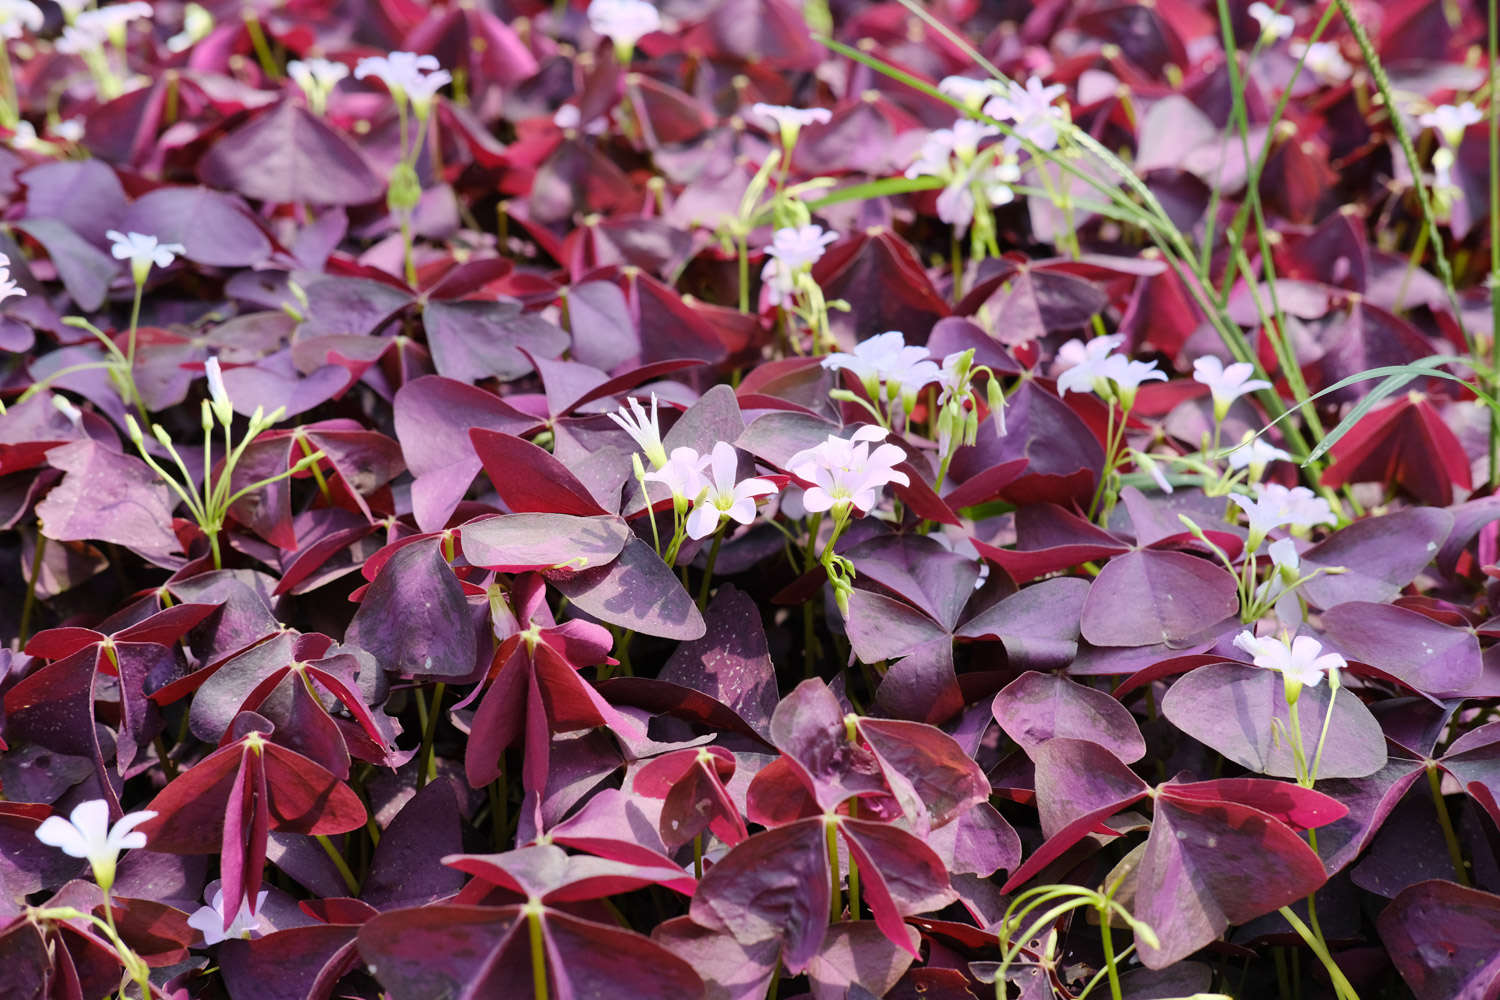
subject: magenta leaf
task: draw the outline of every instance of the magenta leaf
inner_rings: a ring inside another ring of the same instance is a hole
[[[557,588],[580,610],[603,621],[649,635],[682,640],[698,639],[706,633],[706,624],[693,601],[671,570],[649,546],[637,538],[629,538],[617,560],[607,566],[588,569],[565,580],[556,581]]]
[[[1460,694],[1481,677],[1482,666],[1478,640],[1472,631],[1440,623],[1415,611],[1393,605],[1351,601],[1325,611],[1321,619],[1326,632],[1345,656],[1362,661],[1422,692],[1435,695]]]
[[[1477,998],[1493,996],[1500,976],[1500,956],[1493,944],[1500,932],[1500,897],[1450,882],[1434,880],[1417,883],[1404,890],[1378,917],[1379,934],[1403,978],[1419,1000],[1446,1000],[1450,998]]]
[[[1088,740],[1108,750],[1126,764],[1133,763],[1145,755],[1146,747],[1135,719],[1127,709],[1107,693],[1086,687],[1065,677],[1027,671],[995,696],[991,710],[1001,727],[1027,754],[1054,737]]]
[[[1282,679],[1277,672],[1241,664],[1217,663],[1199,667],[1177,681],[1162,701],[1161,710],[1179,729],[1247,769],[1276,777],[1296,777],[1295,758],[1287,741],[1291,726]],[[1376,720],[1354,692],[1343,688],[1332,700],[1333,718],[1329,721],[1322,754],[1318,755],[1319,740],[1330,706],[1329,686],[1303,687],[1298,703],[1302,743],[1310,767],[1316,755],[1320,761],[1317,778],[1360,778],[1373,774],[1386,764],[1385,738]]]
[[[218,140],[198,164],[199,177],[212,186],[234,190],[245,196],[267,202],[324,205],[350,205],[371,202],[380,196],[382,184],[360,153],[348,139],[290,98]]]
[[[1110,560],[1093,581],[1083,607],[1080,627],[1083,637],[1097,646],[1142,646],[1154,643],[1185,644],[1238,611],[1238,597],[1235,581],[1223,568],[1207,560],[1179,552],[1146,550],[1125,553]]]
[[[44,522],[47,535],[59,541],[100,540],[123,545],[154,561],[169,560],[181,547],[169,528],[175,503],[166,485],[140,459],[114,452],[89,439],[55,447],[47,455],[50,464],[68,474],[36,508],[37,516]]]
[[[386,563],[365,594],[346,634],[346,641],[373,654],[383,670],[401,674],[464,677],[474,672],[477,649],[475,619],[459,582],[441,552],[438,538],[401,548]]]
[[[1428,508],[1412,508],[1354,522],[1300,554],[1301,573],[1307,575],[1317,569],[1342,567],[1342,573],[1320,574],[1302,584],[1298,591],[1317,607],[1328,608],[1354,601],[1382,603],[1394,599],[1405,585],[1433,561],[1453,526],[1453,517],[1446,511]]]
[[[508,573],[535,571],[564,576],[610,563],[619,555],[630,535],[629,529],[620,518],[608,515],[585,517],[561,513],[520,513],[484,519],[464,525],[462,537],[463,554],[470,563]]]
[[[734,848],[705,874],[692,901],[690,915],[697,924],[728,933],[744,947],[771,940],[781,940],[782,959],[789,972],[801,972],[820,947],[826,930],[830,906],[830,872],[822,819],[806,819],[754,835]]]
[[[1163,794],[1159,799],[1137,878],[1135,916],[1150,926],[1161,944],[1158,948],[1136,936],[1143,963],[1150,969],[1164,969],[1214,940],[1231,924],[1241,924],[1308,895],[1322,885],[1327,877],[1317,856],[1294,831],[1262,811],[1232,802],[1183,799]]]

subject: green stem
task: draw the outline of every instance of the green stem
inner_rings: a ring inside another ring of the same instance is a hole
[[[693,841],[694,859],[694,873],[695,879],[701,879],[703,876],[703,838],[701,832],[695,836]]]
[[[1497,0],[1488,0],[1489,132],[1489,202],[1491,258],[1490,262],[1491,344],[1490,371],[1500,373],[1500,212],[1494,207],[1500,204],[1500,100],[1496,100],[1500,92],[1500,27],[1497,23]],[[1492,491],[1500,487],[1500,415],[1492,411],[1489,416],[1488,480]],[[1489,387],[1492,395],[1500,385],[1500,374],[1492,377]]]
[[[549,993],[547,971],[541,918],[542,914],[542,905],[537,902],[527,904],[525,909],[528,923],[532,969],[534,1000],[548,1000]]]
[[[427,714],[426,723],[423,730],[421,750],[417,778],[418,791],[435,776],[433,772],[435,733],[440,715],[440,711],[445,692],[445,682],[439,682],[434,685],[433,701]]]
[[[1358,1000],[1357,992],[1332,957],[1326,945],[1295,913],[1290,907],[1283,906],[1278,910],[1319,959],[1327,972],[1340,1000]]]
[[[36,605],[36,590],[38,578],[41,568],[46,538],[42,533],[39,521],[34,547],[26,596],[23,603],[19,627],[19,647],[24,648],[29,637],[31,621]]]
[[[1461,846],[1451,819],[1441,788],[1441,774],[1435,764],[1429,764],[1426,769],[1427,780],[1451,863],[1454,868],[1458,882],[1465,887],[1471,886]]]
[[[1113,945],[1111,927],[1111,915],[1106,908],[1100,910],[1101,942],[1104,961],[1109,983],[1112,1000],[1122,1000],[1122,993]]]
[[[738,277],[739,281],[738,286],[739,311],[744,314],[748,314],[750,310],[749,262],[748,258],[747,233],[742,230],[737,235]]]
[[[824,816],[825,839],[831,875],[830,916],[830,923],[837,923],[842,919],[843,909],[841,880],[837,844],[837,821],[832,817]]]
[[[323,834],[314,834],[315,838],[336,867],[349,892],[351,897],[358,897],[360,890],[360,885],[353,872],[342,855],[335,847],[328,836]]]
[[[1393,306],[1392,311],[1398,313],[1402,310],[1412,274],[1418,269],[1425,254],[1429,239],[1429,230],[1425,227],[1421,227],[1418,232],[1417,238],[1409,255],[1407,265],[1404,271]]]
[[[709,592],[715,566],[725,532],[726,523],[721,517],[721,522],[715,533],[711,547],[706,559],[706,563],[697,598],[697,603],[701,612],[706,609]]]
[[[1361,52],[1375,85],[1383,100],[1391,125],[1412,178],[1413,189],[1420,206],[1424,225],[1429,234],[1436,266],[1445,288],[1452,314],[1472,354],[1479,355],[1472,334],[1466,327],[1455,289],[1454,276],[1441,236],[1429,194],[1421,179],[1421,166],[1414,146],[1398,111],[1396,97],[1374,45],[1348,0],[1334,0]],[[1494,187],[1493,173],[1490,182]]]

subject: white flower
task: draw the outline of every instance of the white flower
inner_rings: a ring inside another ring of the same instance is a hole
[[[1266,465],[1275,460],[1290,461],[1293,457],[1285,451],[1252,434],[1250,440],[1228,453],[1228,465],[1235,470],[1250,468],[1253,479],[1259,479],[1259,470],[1263,470]]]
[[[223,380],[221,368],[217,357],[209,357],[205,363],[205,370],[214,413],[225,427],[229,426],[233,418],[233,406]]]
[[[1255,636],[1247,629],[1235,637],[1234,645],[1250,654],[1255,666],[1281,672],[1290,684],[1318,686],[1326,675],[1348,666],[1345,658],[1336,653],[1322,653],[1322,643],[1309,636],[1298,636],[1288,644],[1284,639]]]
[[[50,816],[39,825],[34,834],[41,843],[60,849],[70,857],[88,859],[99,887],[107,892],[113,884],[118,855],[122,850],[145,847],[146,836],[133,828],[158,815],[152,810],[127,813],[111,827],[109,823],[109,805],[103,798],[83,802],[74,808],[66,821],[61,816]]]
[[[381,80],[397,101],[410,100],[419,117],[425,117],[436,91],[451,81],[451,74],[439,68],[438,60],[433,55],[396,51],[386,56],[366,57],[357,64],[354,73],[355,78],[362,80],[372,76]]]
[[[44,25],[44,16],[40,8],[28,0],[0,0],[0,39],[18,39],[24,30],[35,32],[40,31]]]
[[[1305,66],[1318,76],[1333,82],[1340,82],[1349,78],[1353,72],[1353,68],[1344,57],[1337,43],[1331,42],[1318,42],[1306,43],[1294,40],[1290,46],[1291,55],[1303,60]]]
[[[831,353],[822,360],[822,367],[833,371],[848,370],[861,380],[873,402],[879,400],[883,384],[885,399],[915,402],[915,398],[922,388],[940,379],[941,371],[925,347],[905,345],[903,335],[898,331],[887,331],[855,345],[852,353]]]
[[[69,55],[81,55],[101,48],[107,39],[105,36],[87,28],[76,25],[68,25],[53,45],[58,53]]]
[[[863,515],[878,502],[882,488],[891,483],[909,485],[908,476],[893,467],[905,460],[905,452],[895,444],[885,443],[871,451],[870,444],[886,440],[887,431],[877,426],[863,425],[847,439],[832,435],[815,447],[798,452],[788,460],[786,469],[799,479],[814,484],[805,490],[803,501],[806,510],[815,513],[835,509],[836,514],[852,506]]]
[[[338,82],[349,76],[350,70],[345,64],[321,58],[310,58],[306,60],[294,60],[287,64],[288,75],[307,97],[309,104],[315,112],[322,113],[326,106],[327,99]]]
[[[768,130],[778,131],[785,137],[790,129],[790,135],[794,137],[801,128],[813,124],[825,124],[831,121],[832,115],[830,110],[823,108],[798,109],[794,107],[755,103],[751,109],[751,119]]]
[[[53,125],[50,130],[56,138],[65,142],[76,144],[83,139],[85,132],[84,120],[80,118],[73,118],[60,121]]]
[[[617,48],[628,53],[639,39],[659,29],[660,25],[660,16],[655,6],[643,0],[594,0],[588,7],[587,16],[591,29],[596,33],[610,38]]]
[[[0,302],[12,297],[24,297],[27,293],[10,277],[10,262],[7,255],[0,253]]]
[[[1037,76],[1031,76],[1024,86],[1011,80],[1007,93],[992,98],[985,104],[984,113],[995,120],[1014,122],[1014,133],[1045,151],[1055,148],[1059,138],[1057,125],[1069,122],[1066,110],[1053,104],[1054,100],[1065,92],[1065,87],[1059,84],[1047,86]]]
[[[1282,527],[1297,529],[1323,524],[1335,524],[1337,520],[1327,501],[1305,487],[1288,487],[1274,483],[1256,484],[1257,499],[1253,500],[1243,494],[1231,493],[1230,498],[1245,514],[1250,534],[1246,546],[1247,553],[1255,551],[1264,537],[1272,531]]]
[[[268,894],[267,890],[259,891],[253,909],[248,899],[242,899],[239,908],[226,929],[225,924],[226,916],[223,890],[219,888],[214,891],[211,901],[205,896],[208,905],[200,908],[188,917],[187,923],[203,935],[203,946],[212,946],[229,939],[249,939],[262,933],[263,917],[258,914]]]
[[[636,398],[632,397],[627,400],[628,410],[623,407],[618,412],[607,414],[608,418],[629,434],[655,469],[661,469],[669,460],[662,442],[658,416],[658,403],[656,395],[652,392],[649,416]]]
[[[976,209],[976,193],[982,196],[989,206],[1007,205],[1014,200],[1013,184],[1021,179],[1020,166],[1013,156],[1006,155],[997,160],[993,156],[971,161],[955,173],[938,197],[936,205],[940,220],[954,226],[958,235],[964,235],[973,220]]]
[[[1483,120],[1483,115],[1472,101],[1466,101],[1457,106],[1442,105],[1435,108],[1430,112],[1420,115],[1418,121],[1422,127],[1436,129],[1444,143],[1451,148],[1456,148],[1461,142],[1466,128]]]
[[[938,85],[939,92],[954,99],[972,110],[978,110],[988,98],[1001,95],[1005,88],[997,80],[977,80],[969,77],[954,75],[943,78]]]
[[[1222,422],[1233,402],[1241,396],[1252,392],[1272,387],[1268,381],[1250,378],[1255,366],[1247,362],[1233,363],[1226,367],[1218,357],[1204,356],[1194,360],[1194,380],[1209,387],[1212,393],[1216,421]]]
[[[167,41],[168,50],[175,53],[187,51],[213,31],[215,25],[212,14],[198,3],[190,2],[185,5],[183,13],[183,29],[177,34],[170,37]]]
[[[826,232],[815,223],[797,227],[787,227],[774,232],[772,244],[766,248],[767,260],[762,271],[762,279],[767,285],[775,302],[787,307],[796,289],[798,276],[808,270],[823,254],[826,247],[838,239],[838,233]]]
[[[1262,42],[1270,44],[1281,38],[1289,37],[1295,29],[1295,21],[1290,15],[1280,14],[1266,3],[1258,1],[1250,4],[1247,12],[1260,25]]]
[[[113,37],[134,20],[152,17],[153,12],[151,4],[140,0],[132,0],[132,2],[110,4],[106,6],[80,11],[74,20],[75,25],[87,31]]]
[[[736,483],[737,455],[735,448],[726,442],[720,441],[715,444],[709,459],[709,467],[711,474],[706,493],[699,498],[686,523],[687,535],[694,539],[702,539],[716,532],[723,518],[729,518],[743,525],[753,522],[756,510],[755,498],[776,493],[778,488],[769,479],[749,478]]]
[[[645,474],[643,478],[648,482],[659,482],[668,488],[676,502],[696,501],[710,485],[703,474],[703,470],[710,460],[710,456],[703,456],[691,447],[681,446],[673,449],[669,457],[661,467]]]
[[[1101,395],[1109,395],[1110,387],[1105,383],[1112,382],[1126,409],[1132,405],[1139,385],[1146,381],[1166,380],[1166,375],[1152,362],[1133,361],[1112,351],[1124,340],[1121,334],[1093,338],[1089,341],[1071,340],[1060,347],[1055,358],[1057,364],[1068,366],[1057,376],[1057,386],[1060,396],[1072,391],[1082,392],[1093,391]]]
[[[176,255],[185,253],[185,247],[178,243],[159,243],[155,236],[136,233],[123,234],[115,230],[110,230],[105,234],[112,242],[111,253],[118,260],[130,260],[134,279],[137,284],[143,284],[152,266],[164,269],[175,260]]]
[[[70,421],[75,428],[80,426],[83,416],[82,412],[67,398],[55,393],[51,398],[52,405]]]

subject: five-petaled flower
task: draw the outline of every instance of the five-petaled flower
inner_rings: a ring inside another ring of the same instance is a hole
[[[710,485],[702,472],[709,461],[709,456],[703,456],[691,447],[681,446],[673,449],[669,457],[659,468],[644,474],[643,479],[647,482],[657,482],[667,487],[680,511],[690,502],[696,501]]]
[[[1328,674],[1332,684],[1337,684],[1337,670],[1347,667],[1346,658],[1336,653],[1322,653],[1322,643],[1310,636],[1299,636],[1289,642],[1282,638],[1257,637],[1246,629],[1234,638],[1234,645],[1250,654],[1255,666],[1280,672],[1286,683],[1288,702],[1294,702],[1303,685],[1317,687]]]
[[[822,256],[826,247],[838,239],[838,234],[824,231],[820,226],[810,223],[802,226],[781,228],[774,233],[772,244],[766,248],[767,260],[762,271],[762,279],[770,289],[774,301],[784,307],[788,307],[796,289],[798,277],[810,269]]]
[[[1266,3],[1258,1],[1248,6],[1247,12],[1260,26],[1262,43],[1271,44],[1282,38],[1288,37],[1294,32],[1296,25],[1295,21],[1291,16],[1279,13]]]
[[[718,441],[709,456],[709,477],[706,493],[700,496],[686,523],[687,536],[694,539],[701,539],[715,533],[725,517],[745,526],[755,520],[756,498],[776,493],[777,486],[768,479],[749,478],[736,482],[738,460],[735,448],[727,442]]]
[[[71,857],[87,859],[99,887],[108,893],[114,882],[116,864],[120,851],[146,846],[146,835],[133,828],[157,816],[153,810],[126,813],[112,827],[109,822],[109,805],[104,799],[94,799],[78,804],[66,820],[59,816],[50,816],[41,823],[35,832],[37,839],[46,845],[58,848]]]
[[[655,6],[645,0],[594,0],[588,7],[587,15],[590,27],[598,34],[611,38],[622,63],[627,61],[637,41],[660,28],[660,15]]]
[[[1112,351],[1124,340],[1121,334],[1093,338],[1089,341],[1071,340],[1061,346],[1056,355],[1056,364],[1067,367],[1057,376],[1057,388],[1060,396],[1072,391],[1080,392],[1093,391],[1103,396],[1117,395],[1123,408],[1128,411],[1133,405],[1136,393],[1142,382],[1157,380],[1166,381],[1166,376],[1155,363],[1131,360]]]
[[[831,111],[824,108],[812,108],[806,109],[762,103],[755,103],[750,110],[750,118],[765,129],[778,131],[784,147],[789,148],[794,145],[801,128],[813,124],[825,124],[831,121]]]
[[[1272,387],[1268,381],[1251,378],[1255,366],[1248,362],[1238,362],[1225,366],[1219,358],[1210,355],[1197,358],[1194,362],[1194,380],[1209,387],[1212,395],[1216,422],[1223,422],[1232,403],[1241,396],[1252,392]]]
[[[1472,101],[1466,101],[1458,105],[1441,105],[1418,117],[1418,123],[1425,128],[1433,128],[1447,147],[1457,149],[1467,128],[1483,120],[1483,115]]]
[[[1059,138],[1058,126],[1067,124],[1069,120],[1067,110],[1054,104],[1055,99],[1065,93],[1066,88],[1062,84],[1045,85],[1039,77],[1031,76],[1024,85],[1011,80],[1006,92],[990,99],[984,106],[984,113],[995,120],[1014,122],[1013,130],[1016,135],[1043,150],[1051,150],[1057,146]]]
[[[224,895],[221,888],[215,888],[211,898],[205,893],[205,899],[209,904],[197,910],[187,918],[187,923],[203,935],[203,947],[212,946],[230,939],[248,939],[262,932],[263,917],[260,912],[268,893],[267,889],[259,891],[253,909],[248,899],[241,899],[239,908],[230,920],[224,909]]]
[[[879,501],[881,490],[888,484],[909,485],[909,477],[894,467],[906,459],[905,452],[895,444],[883,443],[871,450],[872,443],[885,441],[887,430],[873,425],[862,425],[847,439],[832,434],[821,444],[798,452],[788,460],[786,467],[791,474],[809,484],[804,493],[804,508],[813,513],[834,510],[836,516],[846,514],[851,507],[865,514]]]
[[[179,243],[160,243],[156,236],[132,232],[125,234],[113,229],[105,234],[112,242],[111,253],[117,260],[130,260],[133,279],[137,285],[143,285],[153,265],[158,268],[164,268],[172,264],[178,254],[185,254],[185,247]]]
[[[324,111],[328,97],[337,83],[349,76],[350,70],[345,64],[321,58],[310,58],[303,60],[294,60],[287,63],[287,74],[304,93],[312,110],[320,114]]]

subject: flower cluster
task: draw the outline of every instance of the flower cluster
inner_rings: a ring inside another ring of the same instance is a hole
[[[1326,498],[1319,497],[1306,487],[1289,487],[1276,483],[1256,483],[1254,487],[1256,499],[1237,493],[1231,493],[1230,498],[1244,513],[1249,529],[1246,552],[1254,552],[1269,533],[1280,528],[1303,530],[1320,525],[1330,525],[1338,522]]]
[[[851,509],[863,515],[876,505],[885,486],[892,484],[909,485],[909,477],[894,467],[907,459],[904,450],[892,443],[884,443],[888,433],[885,429],[871,425],[861,425],[848,439],[831,434],[822,443],[794,454],[786,464],[787,470],[798,479],[809,484],[804,493],[804,508],[810,512],[819,513],[832,510],[837,517],[847,517]]]
[[[926,137],[914,161],[904,173],[908,177],[930,176],[947,181],[937,200],[938,216],[960,235],[966,232],[979,214],[986,219],[990,208],[1007,204],[1014,200],[1013,185],[1021,179],[1021,172],[1015,151],[1017,144],[1010,140],[990,147],[980,156],[982,142],[999,135],[999,129],[962,117],[950,128],[934,130]]]
[[[1123,408],[1128,410],[1132,407],[1139,386],[1147,381],[1166,381],[1166,376],[1154,362],[1141,362],[1113,352],[1123,341],[1123,335],[1115,334],[1093,338],[1087,342],[1075,339],[1063,344],[1057,352],[1056,361],[1061,370],[1057,378],[1057,387],[1060,394],[1092,391],[1107,399],[1118,398]]]
[[[836,352],[823,357],[821,366],[831,371],[848,371],[861,381],[870,399],[875,402],[899,403],[907,414],[911,413],[917,396],[924,387],[940,380],[942,373],[925,347],[905,344],[903,336],[899,331],[888,331],[856,344],[851,353]]]
[[[1059,127],[1070,123],[1068,111],[1054,102],[1067,91],[1062,84],[1046,85],[1039,77],[1031,76],[1024,85],[1010,80],[1006,91],[988,100],[984,106],[984,113],[995,120],[1011,122],[1014,135],[1044,151],[1055,149],[1060,141]]]
[[[771,480],[753,477],[737,479],[738,453],[731,443],[717,441],[707,455],[690,447],[680,446],[667,453],[661,439],[657,399],[653,393],[649,416],[637,400],[632,398],[627,401],[628,408],[607,416],[630,435],[652,466],[647,472],[636,457],[637,475],[642,484],[654,482],[665,486],[671,495],[679,518],[691,507],[683,527],[687,537],[697,540],[714,535],[727,520],[748,526],[755,518],[757,498],[774,494],[779,490]]]
[[[418,119],[425,120],[437,91],[452,81],[451,74],[439,68],[438,60],[433,55],[396,51],[386,56],[367,57],[360,60],[354,71],[354,78],[361,80],[373,77],[383,82],[399,106],[409,100]]]
[[[0,253],[0,302],[12,297],[23,297],[27,294],[10,275],[10,261],[7,255]]]

